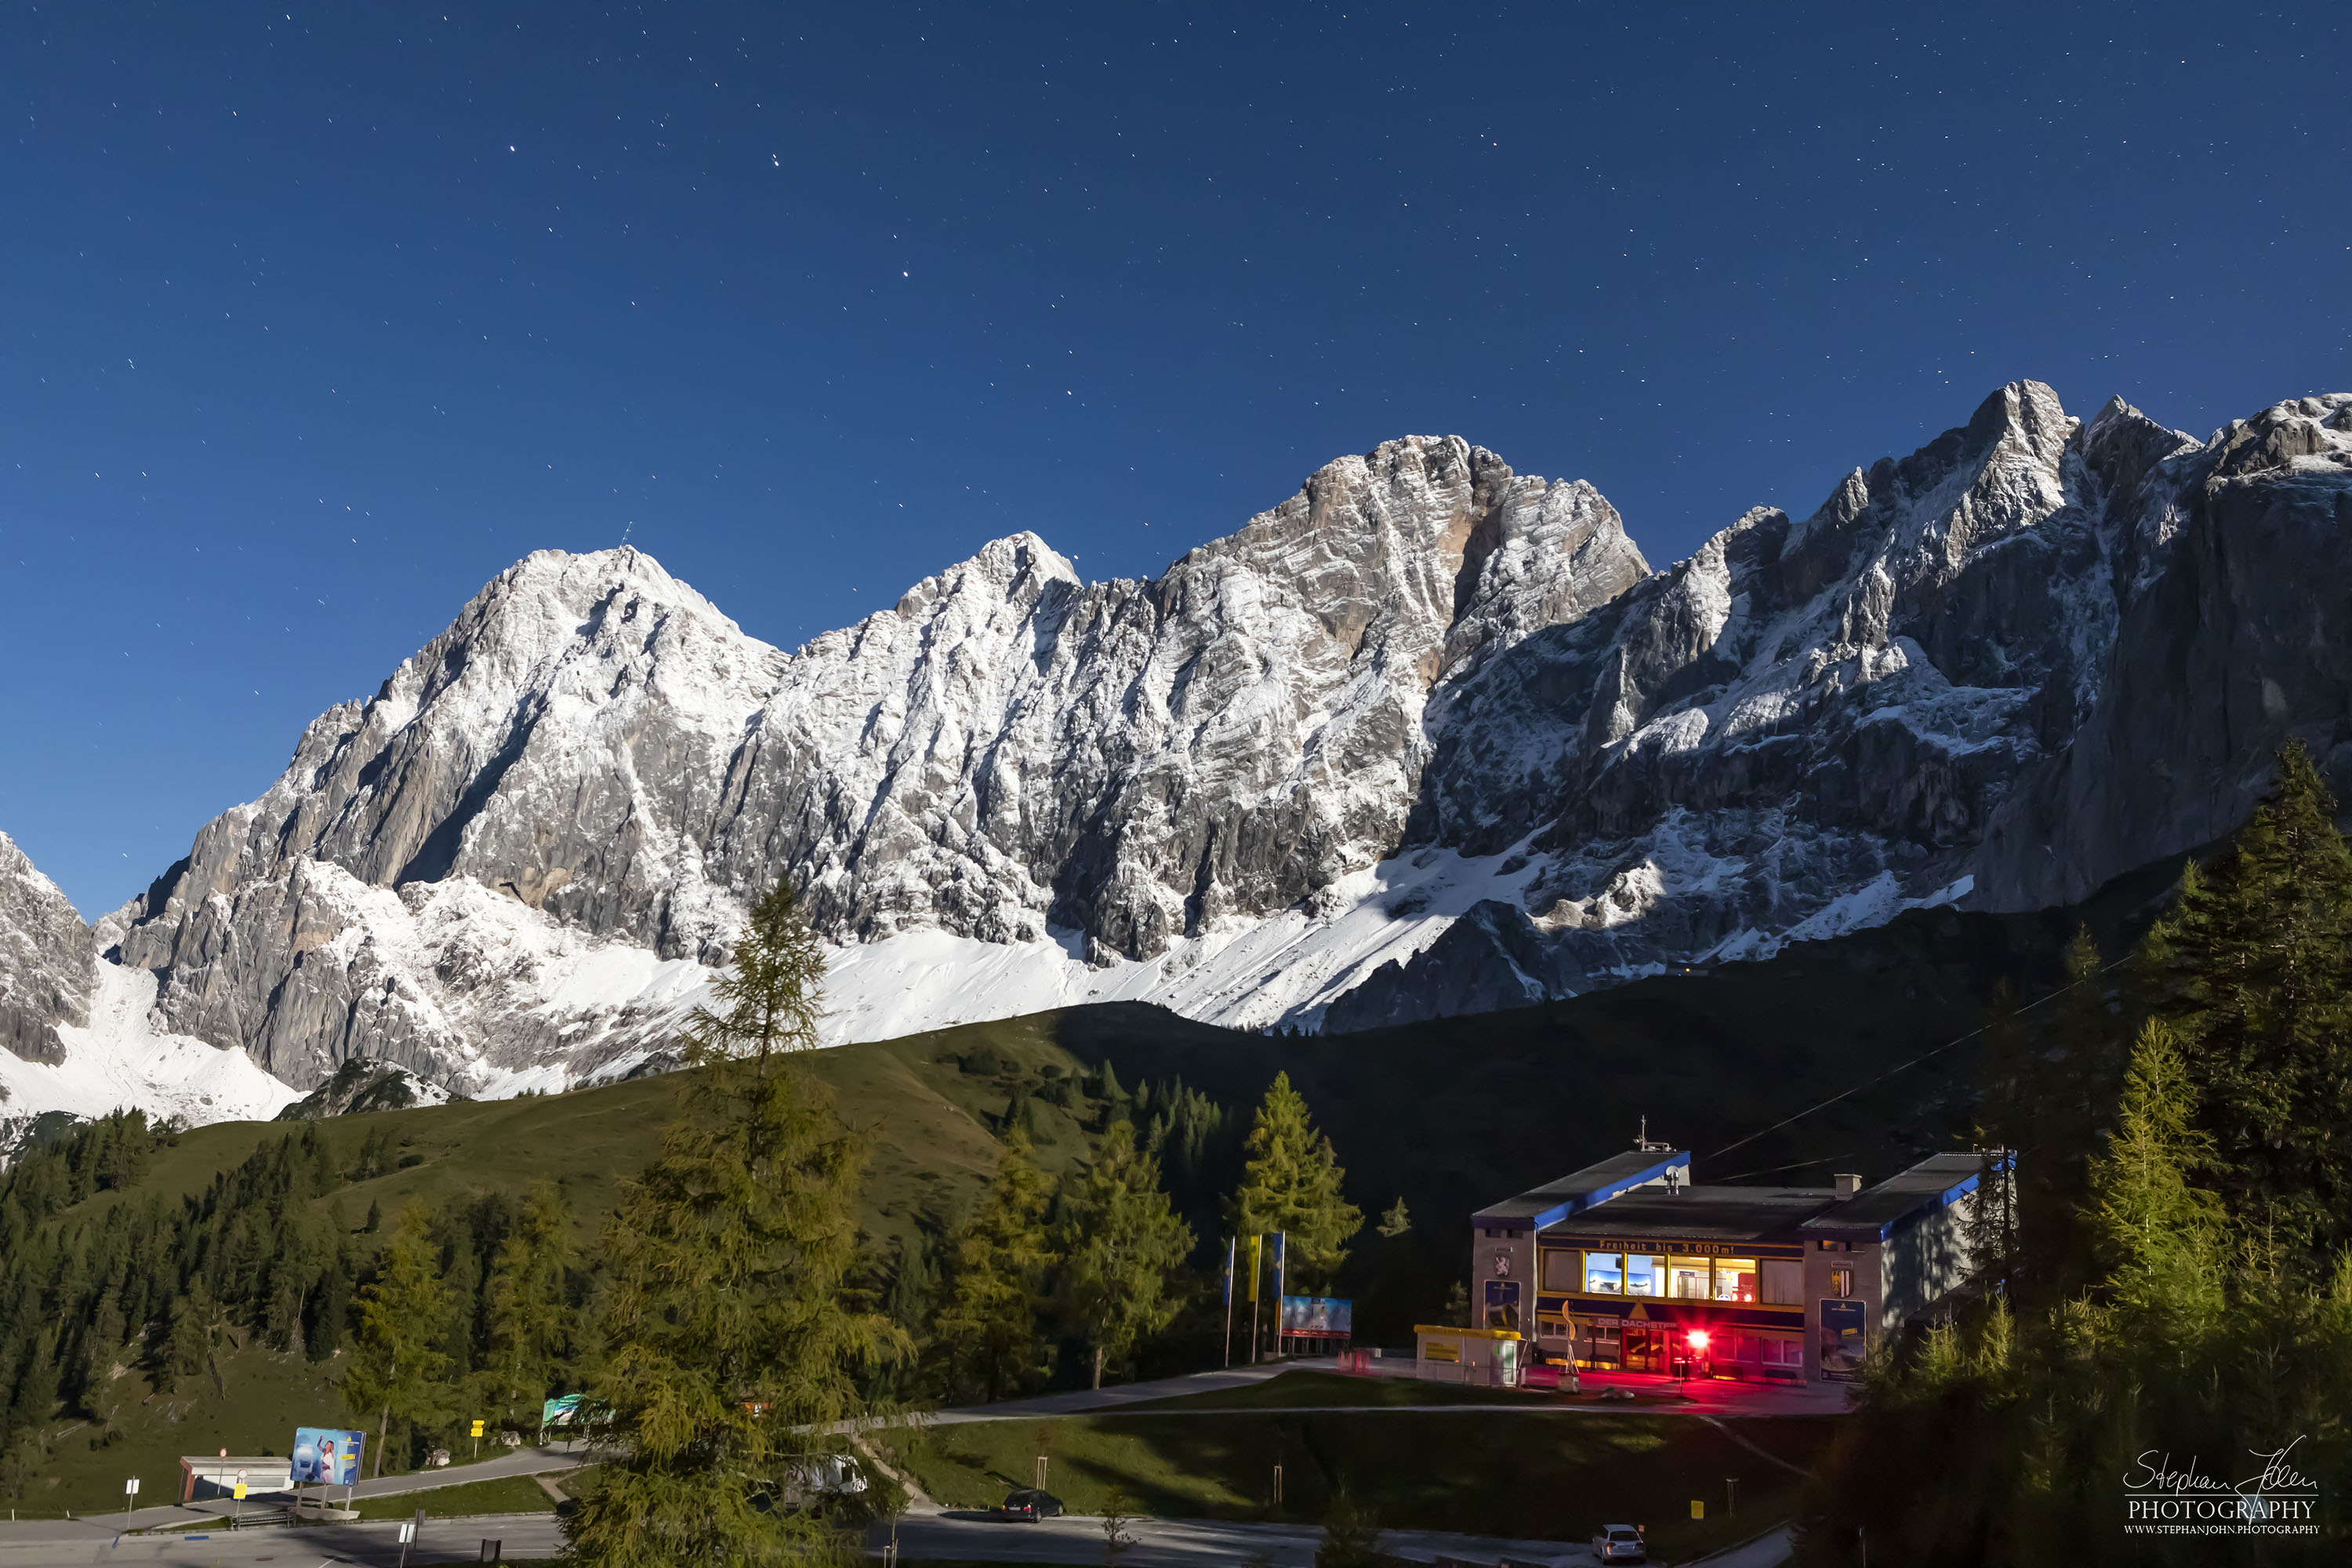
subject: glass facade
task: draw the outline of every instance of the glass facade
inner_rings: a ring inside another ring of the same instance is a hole
[[[1714,1269],[1715,1279],[1713,1299],[1718,1301],[1752,1304],[1759,1300],[1757,1259],[1719,1258],[1715,1260]]]
[[[1627,1254],[1624,1259],[1624,1293],[1630,1296],[1662,1297],[1665,1294],[1666,1263],[1662,1256],[1644,1254]]]

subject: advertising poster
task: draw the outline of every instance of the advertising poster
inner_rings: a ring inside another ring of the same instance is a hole
[[[1508,1279],[1488,1279],[1485,1287],[1485,1328],[1498,1330],[1519,1331],[1522,1327],[1520,1302],[1521,1285],[1519,1281]]]
[[[1859,1381],[1867,1350],[1866,1304],[1864,1300],[1826,1299],[1821,1302],[1820,1332],[1820,1353],[1822,1374],[1826,1379],[1839,1381]]]
[[[1285,1295],[1281,1304],[1281,1331],[1284,1334],[1319,1337],[1351,1337],[1352,1300]]]
[[[545,1400],[542,1411],[542,1427],[559,1427],[573,1424],[580,1415],[583,1395],[574,1394]]]
[[[349,1486],[357,1481],[364,1435],[357,1430],[299,1427],[296,1433],[290,1458],[290,1483],[296,1485],[322,1484],[332,1486]]]

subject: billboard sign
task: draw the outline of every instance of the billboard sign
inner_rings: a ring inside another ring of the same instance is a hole
[[[1301,1296],[1284,1296],[1281,1301],[1280,1331],[1283,1334],[1326,1338],[1351,1338],[1352,1300],[1328,1299]]]
[[[1833,1381],[1860,1381],[1867,1350],[1866,1302],[1859,1300],[1825,1299],[1821,1301],[1819,1350],[1822,1377]]]
[[[583,1413],[582,1408],[583,1396],[578,1393],[545,1400],[542,1411],[542,1426],[562,1426],[573,1425],[582,1419]]]
[[[289,1480],[294,1485],[315,1484],[347,1487],[357,1481],[364,1439],[362,1432],[342,1429],[298,1427],[291,1454]]]

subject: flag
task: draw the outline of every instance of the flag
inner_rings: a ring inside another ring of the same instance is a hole
[[[1254,1303],[1259,1300],[1259,1278],[1262,1263],[1264,1237],[1260,1236],[1252,1236],[1252,1269],[1248,1284],[1247,1300]]]
[[[1230,1307],[1234,1299],[1234,1278],[1235,1260],[1235,1239],[1228,1237],[1228,1255],[1223,1268],[1223,1294],[1222,1304]]]

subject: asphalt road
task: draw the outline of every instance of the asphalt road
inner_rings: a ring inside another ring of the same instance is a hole
[[[919,1510],[900,1518],[897,1532],[903,1559],[943,1558],[1015,1563],[1101,1563],[1105,1543],[1100,1519],[1078,1516],[1034,1522],[1004,1521],[976,1510]],[[1134,1543],[1119,1554],[1120,1568],[1230,1568],[1261,1557],[1275,1568],[1310,1568],[1322,1532],[1315,1528],[1183,1520],[1144,1520],[1129,1527]],[[1532,1562],[1580,1567],[1594,1562],[1587,1547],[1570,1542],[1525,1541],[1394,1530],[1382,1534],[1385,1550],[1412,1561],[1431,1562],[1440,1553],[1490,1564],[1507,1554]],[[888,1531],[879,1527],[867,1537],[869,1552],[878,1551]]]
[[[0,1568],[78,1568],[86,1563],[172,1563],[185,1568],[237,1568],[264,1563],[303,1568],[341,1564],[392,1568],[403,1560],[396,1521],[232,1531],[197,1529],[119,1536],[91,1521],[0,1523]],[[897,1532],[903,1562],[951,1558],[982,1562],[1086,1564],[1101,1563],[1104,1542],[1099,1519],[1068,1518],[1033,1523],[1008,1522],[964,1510],[925,1510],[902,1517]],[[1226,1568],[1261,1559],[1275,1568],[1309,1568],[1320,1531],[1308,1528],[1175,1520],[1145,1520],[1129,1526],[1132,1544],[1120,1553],[1121,1568]],[[561,1542],[552,1514],[428,1521],[405,1561],[415,1565],[479,1562],[485,1540],[500,1541],[506,1560],[552,1557]],[[1490,1563],[1505,1556],[1566,1568],[1582,1568],[1594,1561],[1582,1544],[1400,1531],[1384,1535],[1386,1550],[1409,1561],[1430,1562],[1440,1554]],[[1709,1568],[1776,1568],[1790,1548],[1784,1530],[1707,1561]],[[879,1555],[890,1531],[879,1526],[868,1537],[869,1554]]]
[[[357,1499],[419,1493],[509,1476],[551,1473],[574,1468],[592,1462],[583,1447],[578,1451],[557,1447],[528,1447],[504,1452],[478,1462],[358,1481],[351,1489]],[[170,1503],[65,1521],[27,1521],[22,1525],[0,1525],[0,1543],[16,1538],[12,1531],[51,1526],[70,1532],[85,1525],[108,1531],[151,1530],[215,1518],[226,1519],[237,1510],[229,1498],[212,1498],[187,1504]],[[284,1507],[292,1500],[290,1492],[255,1492],[247,1500],[246,1508]],[[305,1488],[305,1496],[316,1500],[328,1489]],[[344,1489],[331,1489],[334,1503],[341,1504]]]
[[[244,1564],[276,1563],[287,1568],[316,1568],[331,1563],[392,1568],[402,1561],[397,1521],[227,1531],[201,1529],[120,1536],[90,1521],[0,1523],[0,1568],[73,1568],[90,1563],[173,1563],[186,1568],[240,1568]],[[552,1557],[559,1542],[556,1519],[550,1514],[428,1521],[405,1559],[410,1565],[478,1562],[484,1539],[501,1541],[505,1559]]]

